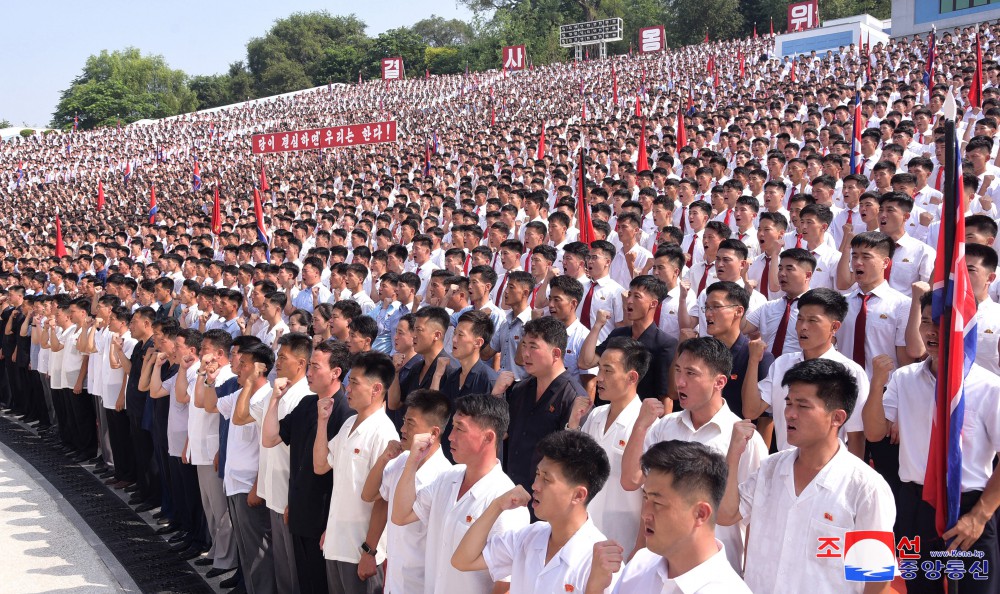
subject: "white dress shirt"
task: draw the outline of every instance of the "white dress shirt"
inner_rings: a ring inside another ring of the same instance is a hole
[[[609,477],[601,491],[595,496],[588,506],[588,511],[593,522],[609,539],[614,540],[623,546],[626,556],[630,555],[636,542],[640,525],[640,515],[642,503],[642,494],[640,490],[626,491],[621,487],[622,459],[624,451],[641,407],[641,399],[636,396],[620,413],[605,431],[611,405],[602,405],[592,410],[580,430],[595,439],[608,456],[611,469]]]
[[[896,346],[905,346],[905,332],[910,310],[911,298],[892,288],[888,282],[883,282],[870,292],[874,296],[867,302],[867,316],[865,322],[865,369],[870,378],[871,372],[871,362],[874,357],[881,354],[890,355],[894,364],[898,366]],[[855,329],[862,304],[861,291],[855,284],[846,295],[849,307],[848,314],[836,336],[837,349],[847,357],[853,357]]]
[[[742,419],[733,413],[723,400],[721,407],[710,421],[698,428],[694,427],[689,410],[669,414],[657,420],[646,433],[643,449],[644,453],[661,441],[677,440],[700,443],[725,456],[728,451],[732,435],[733,425]],[[733,569],[739,572],[742,568],[746,522],[730,526],[716,526],[716,535],[726,547],[729,561]],[[738,475],[741,482],[748,479],[759,467],[768,454],[767,447],[759,433],[755,431],[740,460]]]
[[[928,360],[902,367],[893,373],[886,390],[883,403],[886,419],[896,424],[899,431],[899,476],[902,481],[923,484],[924,480],[935,408],[935,396],[936,374],[931,371]],[[961,492],[983,490],[993,473],[993,461],[1000,448],[1000,378],[974,363],[965,379],[964,402],[965,412],[961,433],[962,467]]]
[[[905,233],[897,242],[892,261],[892,266],[888,282],[892,288],[909,297],[912,291],[912,283],[919,281],[929,282],[934,269],[935,252],[929,245]]]
[[[746,317],[747,323],[753,325],[760,331],[761,337],[767,347],[768,351],[772,351],[779,326],[784,316],[787,302],[785,298],[779,298],[770,301],[748,313]],[[798,317],[798,303],[797,299],[791,304],[781,354],[801,351],[795,325]]]
[[[817,558],[817,544],[820,538],[836,538],[843,544],[846,531],[858,530],[892,531],[896,516],[894,499],[887,483],[877,472],[841,445],[838,452],[801,492],[796,494],[793,466],[799,452],[795,448],[779,452],[763,461],[758,471],[739,487],[741,516],[752,526],[748,538],[745,580],[751,591],[772,594],[863,594],[865,583],[844,581],[844,564],[842,559]]]
[[[719,551],[705,561],[681,575],[674,577],[669,576],[665,559],[645,548],[638,550],[621,571],[619,579],[612,594],[751,594],[750,590],[737,573],[727,561],[727,552],[722,542],[716,540]]]
[[[766,378],[758,382],[761,399],[769,405],[774,421],[774,436],[777,441],[777,449],[781,451],[789,448],[787,440],[787,424],[784,417],[785,399],[788,393],[788,388],[781,385],[784,375],[790,368],[804,360],[803,352],[784,353],[773,362]],[[820,357],[842,363],[858,382],[858,398],[852,415],[841,429],[840,436],[842,440],[846,440],[848,432],[864,432],[861,412],[866,401],[870,383],[869,377],[859,365],[832,347]]]
[[[241,425],[231,422],[227,436],[226,463],[223,481],[226,496],[249,493],[258,478],[261,432],[256,423]],[[242,388],[218,400],[217,407],[221,415],[228,420],[232,419]],[[272,394],[272,386],[266,382],[250,397],[250,405],[253,406],[270,398]]]
[[[1000,335],[1000,305],[990,299],[986,299],[978,304],[976,323],[978,336],[977,340],[976,363],[991,372],[1000,375]]]
[[[288,503],[288,495],[290,471],[290,448],[283,441],[272,447],[264,447],[261,441],[260,448],[257,495],[266,501],[268,509],[282,515]],[[279,421],[292,411],[306,395],[311,394],[307,381],[304,377],[288,388],[284,396],[280,399],[277,410]],[[262,427],[265,414],[268,409],[272,394],[256,402],[251,402],[250,413],[258,425]]]
[[[595,323],[597,311],[601,310],[611,312],[610,319],[600,331],[599,336],[599,343],[604,341],[618,322],[622,322],[624,315],[623,300],[622,296],[627,290],[608,276],[602,278],[583,283],[584,287],[584,296],[577,308],[577,316],[585,326],[591,326]],[[582,312],[592,283],[597,283],[591,299],[590,320],[583,320]]]
[[[360,562],[361,553],[359,546],[367,536],[373,505],[361,500],[361,492],[371,469],[390,441],[398,440],[399,436],[392,421],[383,408],[357,424],[357,414],[345,421],[342,429],[329,441],[327,461],[332,469],[334,479],[325,534],[335,536],[325,539],[323,549],[324,559],[356,564]],[[381,564],[385,559],[386,534],[384,530],[376,547],[376,563]]]
[[[493,469],[460,497],[459,493],[466,469],[463,464],[441,473],[433,482],[417,491],[417,498],[412,510],[427,527],[425,594],[444,594],[490,592],[495,581],[488,571],[461,572],[451,565],[451,557],[468,529],[493,501],[515,486],[497,462]],[[524,507],[503,512],[490,531],[492,535],[529,525],[529,513]]]
[[[539,522],[515,529],[491,535],[483,551],[483,556],[492,579],[499,582],[510,575],[512,593],[554,593],[584,591],[590,574],[594,544],[608,539],[589,518],[571,538],[546,562],[551,526],[546,522]]]

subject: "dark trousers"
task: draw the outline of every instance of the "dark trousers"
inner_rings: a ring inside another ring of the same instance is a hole
[[[66,393],[72,418],[72,444],[74,449],[92,456],[96,455],[97,449],[97,427],[96,414],[91,396],[84,390],[79,394],[75,394],[71,388]]]
[[[49,417],[47,406],[45,400],[44,390],[40,373],[33,370],[28,370],[28,381],[30,396],[30,411],[33,416],[39,419],[40,423],[40,428],[45,428],[50,426],[52,421]]]
[[[60,389],[52,389],[51,393],[54,407],[58,423],[58,433],[60,441],[63,445],[72,446],[73,442],[72,415],[70,411],[70,405],[66,395],[70,390]]]
[[[150,432],[142,428],[142,412],[141,410],[128,415],[130,425],[129,430],[135,457],[135,468],[138,491],[144,501],[156,505],[160,503],[161,492],[160,479],[153,455],[153,444]]]
[[[206,548],[211,544],[207,523],[202,506],[198,483],[197,468],[189,464],[182,464],[180,457],[170,456],[168,461],[170,478],[169,485],[174,505],[174,520],[180,525],[181,529],[191,535],[193,543],[200,545]]]
[[[169,484],[169,457],[166,429],[166,414],[161,422],[159,416],[154,418],[151,435],[153,446],[153,453],[158,474],[160,491],[159,496],[161,511],[166,517],[172,520],[176,520],[174,502]]]
[[[891,444],[888,437],[878,442],[866,441],[865,461],[870,463],[873,467],[887,482],[894,496],[898,498],[901,482],[899,478],[899,444]]]
[[[1000,559],[998,551],[997,517],[993,517],[986,523],[982,534],[969,551],[980,551],[982,556],[977,558],[945,557],[931,557],[930,551],[943,551],[947,549],[946,543],[936,534],[934,509],[922,499],[923,486],[909,482],[901,484],[897,502],[897,519],[894,531],[897,538],[920,538],[920,567],[915,579],[906,580],[907,594],[944,594],[944,578],[933,580],[927,579],[923,566],[924,561],[945,563],[959,561],[964,565],[964,577],[958,581],[960,594],[994,594],[998,591],[994,572]],[[960,516],[970,512],[982,495],[981,490],[961,494]],[[974,561],[981,561],[989,567],[986,580],[975,580],[969,570]]]
[[[21,415],[25,415],[29,413],[28,405],[29,403],[25,374],[26,368],[22,368],[10,361],[5,361],[7,369],[7,375],[11,393],[11,405],[15,413]]]
[[[327,580],[326,563],[320,543],[320,537],[307,537],[291,534],[297,574],[301,594],[329,594]]]
[[[8,360],[4,358],[0,367],[0,403],[6,408],[11,408],[12,404],[11,400],[12,394],[9,377],[8,376]]]
[[[136,458],[132,440],[130,434],[131,429],[128,414],[124,411],[117,411],[113,409],[106,409],[106,414],[108,425],[109,438],[114,459],[115,477],[118,481],[135,482],[137,478],[136,473]]]

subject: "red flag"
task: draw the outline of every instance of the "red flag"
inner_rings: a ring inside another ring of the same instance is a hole
[[[753,28],[753,38],[756,39],[758,38],[758,35],[756,27],[756,23],[754,23]]]
[[[642,117],[642,111],[641,104],[640,95],[637,91],[636,95],[635,112],[635,117],[640,118]]]
[[[790,81],[794,83],[795,81],[796,83],[796,61],[797,60],[793,59],[790,70]]]
[[[425,79],[429,79],[429,69],[426,69],[425,72]]]
[[[156,203],[155,186],[151,185],[150,188],[149,217],[150,224],[155,224],[155,218],[158,211],[158,208]]]
[[[741,79],[745,77],[745,57],[739,49],[737,51],[737,57],[739,65],[739,73]]]
[[[491,127],[493,127],[496,125],[496,121],[495,106],[491,105]]]
[[[706,29],[706,33],[703,42],[704,43],[706,44],[710,42],[709,35],[708,31]]]
[[[719,69],[715,63],[713,58],[712,66],[713,78],[713,87],[718,89],[719,83]]]
[[[613,101],[614,105],[618,107],[618,87],[616,71],[612,63],[612,81]]]
[[[58,212],[57,212],[55,220],[55,228],[56,232],[55,245],[55,253],[56,257],[61,258],[67,255],[67,250],[64,243],[60,218]]]
[[[688,144],[683,111],[678,110],[677,118],[676,145],[677,145],[678,157],[680,149]]]
[[[260,179],[260,191],[265,192],[269,191],[269,184],[268,184],[263,163],[261,164]]]
[[[982,69],[982,53],[980,36],[977,31],[976,40],[976,68],[968,95],[969,103],[969,107],[979,108],[982,104],[982,92],[983,86]]]
[[[688,95],[687,106],[688,113],[691,113],[694,109],[693,97],[691,88],[689,86],[689,91]]]
[[[773,17],[771,17],[770,22],[770,36],[774,36]]]
[[[585,182],[585,150],[582,146],[580,149],[579,176],[577,206],[577,219],[579,232],[578,236],[578,240],[588,245],[596,240],[591,214],[591,210],[585,196],[586,185]]]
[[[220,199],[218,187],[217,184],[214,189],[214,202],[212,218],[212,232],[217,235],[221,234],[221,222]]]
[[[537,151],[536,160],[543,160],[545,152],[545,122],[543,121],[540,132]]]
[[[637,172],[646,171],[650,169],[648,161],[647,147],[646,144],[646,129],[644,119],[640,119],[640,124],[641,128],[638,140],[637,157],[637,163],[636,168]]]
[[[100,212],[102,211],[105,203],[105,194],[102,180],[99,180],[98,190],[97,205],[97,211]]]

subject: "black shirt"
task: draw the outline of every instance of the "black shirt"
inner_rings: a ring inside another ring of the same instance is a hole
[[[288,498],[289,520],[289,532],[303,537],[318,538],[326,528],[332,490],[332,470],[317,476],[313,470],[313,446],[316,434],[318,415],[317,407],[318,395],[312,394],[304,397],[292,411],[279,421],[279,436],[290,449],[290,477]],[[348,407],[343,387],[333,397],[334,406],[327,424],[327,438],[331,439],[338,434],[345,422],[356,413]]]
[[[514,384],[508,391],[506,397],[510,411],[510,422],[505,446],[504,469],[513,482],[522,486],[530,492],[531,486],[540,457],[535,452],[537,443],[547,435],[565,429],[575,398],[588,395],[582,386],[565,370],[553,380],[541,397],[536,399],[537,381],[533,376]]]
[[[453,363],[446,372],[440,383],[440,389],[449,399],[453,406],[458,398],[469,395],[490,393],[498,375],[498,373],[480,359],[470,370],[464,384],[460,385],[462,369],[457,362]],[[450,449],[450,433],[453,426],[450,417],[441,437],[441,450],[450,462],[454,463]]]
[[[651,353],[651,359],[648,371],[638,383],[637,388],[638,395],[643,399],[650,398],[660,399],[668,394],[669,388],[669,370],[673,363],[678,343],[676,339],[660,330],[656,324],[650,324],[637,339]],[[612,330],[605,341],[596,347],[595,351],[598,356],[602,355],[611,339],[617,337],[632,338],[632,327],[620,327]]]
[[[130,417],[142,417],[145,409],[146,400],[148,399],[148,391],[139,391],[138,386],[141,373],[143,360],[146,352],[152,344],[151,338],[143,342],[138,342],[133,349],[132,356],[129,358],[131,367],[127,377],[126,390],[126,411]]]
[[[387,410],[390,418],[394,423],[398,432],[402,426],[406,410],[405,402],[408,395],[418,389],[429,389],[438,363],[438,358],[445,354],[444,350],[440,350],[433,358],[422,380],[420,376],[425,360],[423,356],[418,354],[413,356],[399,372],[400,406],[395,411]]]
[[[21,324],[25,318],[19,309],[11,308],[10,313],[2,317],[0,331],[4,333],[2,339],[2,349],[5,360],[12,362],[14,352],[17,345],[17,335],[20,329]],[[6,325],[10,320],[11,328],[11,334],[6,334]],[[11,322],[11,316],[14,316]]]
[[[31,345],[31,335],[30,328],[26,336],[20,336],[20,330],[27,321],[23,316],[20,322],[15,322],[17,328],[13,330],[16,346],[16,352],[17,356],[15,361],[18,367],[24,368],[28,367],[30,363]]]
[[[741,334],[730,349],[733,357],[733,365],[731,374],[722,392],[723,396],[732,412],[741,418],[744,418],[742,406],[742,389],[748,366],[749,358],[749,339],[745,334]],[[770,367],[774,360],[773,354],[767,350],[764,350],[762,361],[758,365],[758,381],[766,378]]]

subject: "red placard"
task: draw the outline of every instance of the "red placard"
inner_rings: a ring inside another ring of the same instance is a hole
[[[788,25],[788,32],[794,32],[807,30],[813,28],[819,27],[818,0],[805,0],[807,1],[793,3],[789,4],[788,9],[787,21]]]
[[[525,69],[527,65],[526,50],[524,45],[516,46],[504,46],[502,52],[503,66],[509,71]]]
[[[641,53],[649,53],[662,51],[666,49],[665,30],[663,26],[653,26],[639,29],[639,49]]]
[[[395,80],[404,78],[404,72],[403,61],[401,57],[395,57],[393,58],[383,58],[381,61],[383,81]]]
[[[395,121],[330,127],[326,128],[252,135],[252,153],[257,154],[275,153],[292,151],[356,146],[360,145],[393,142],[397,140],[397,129]]]

